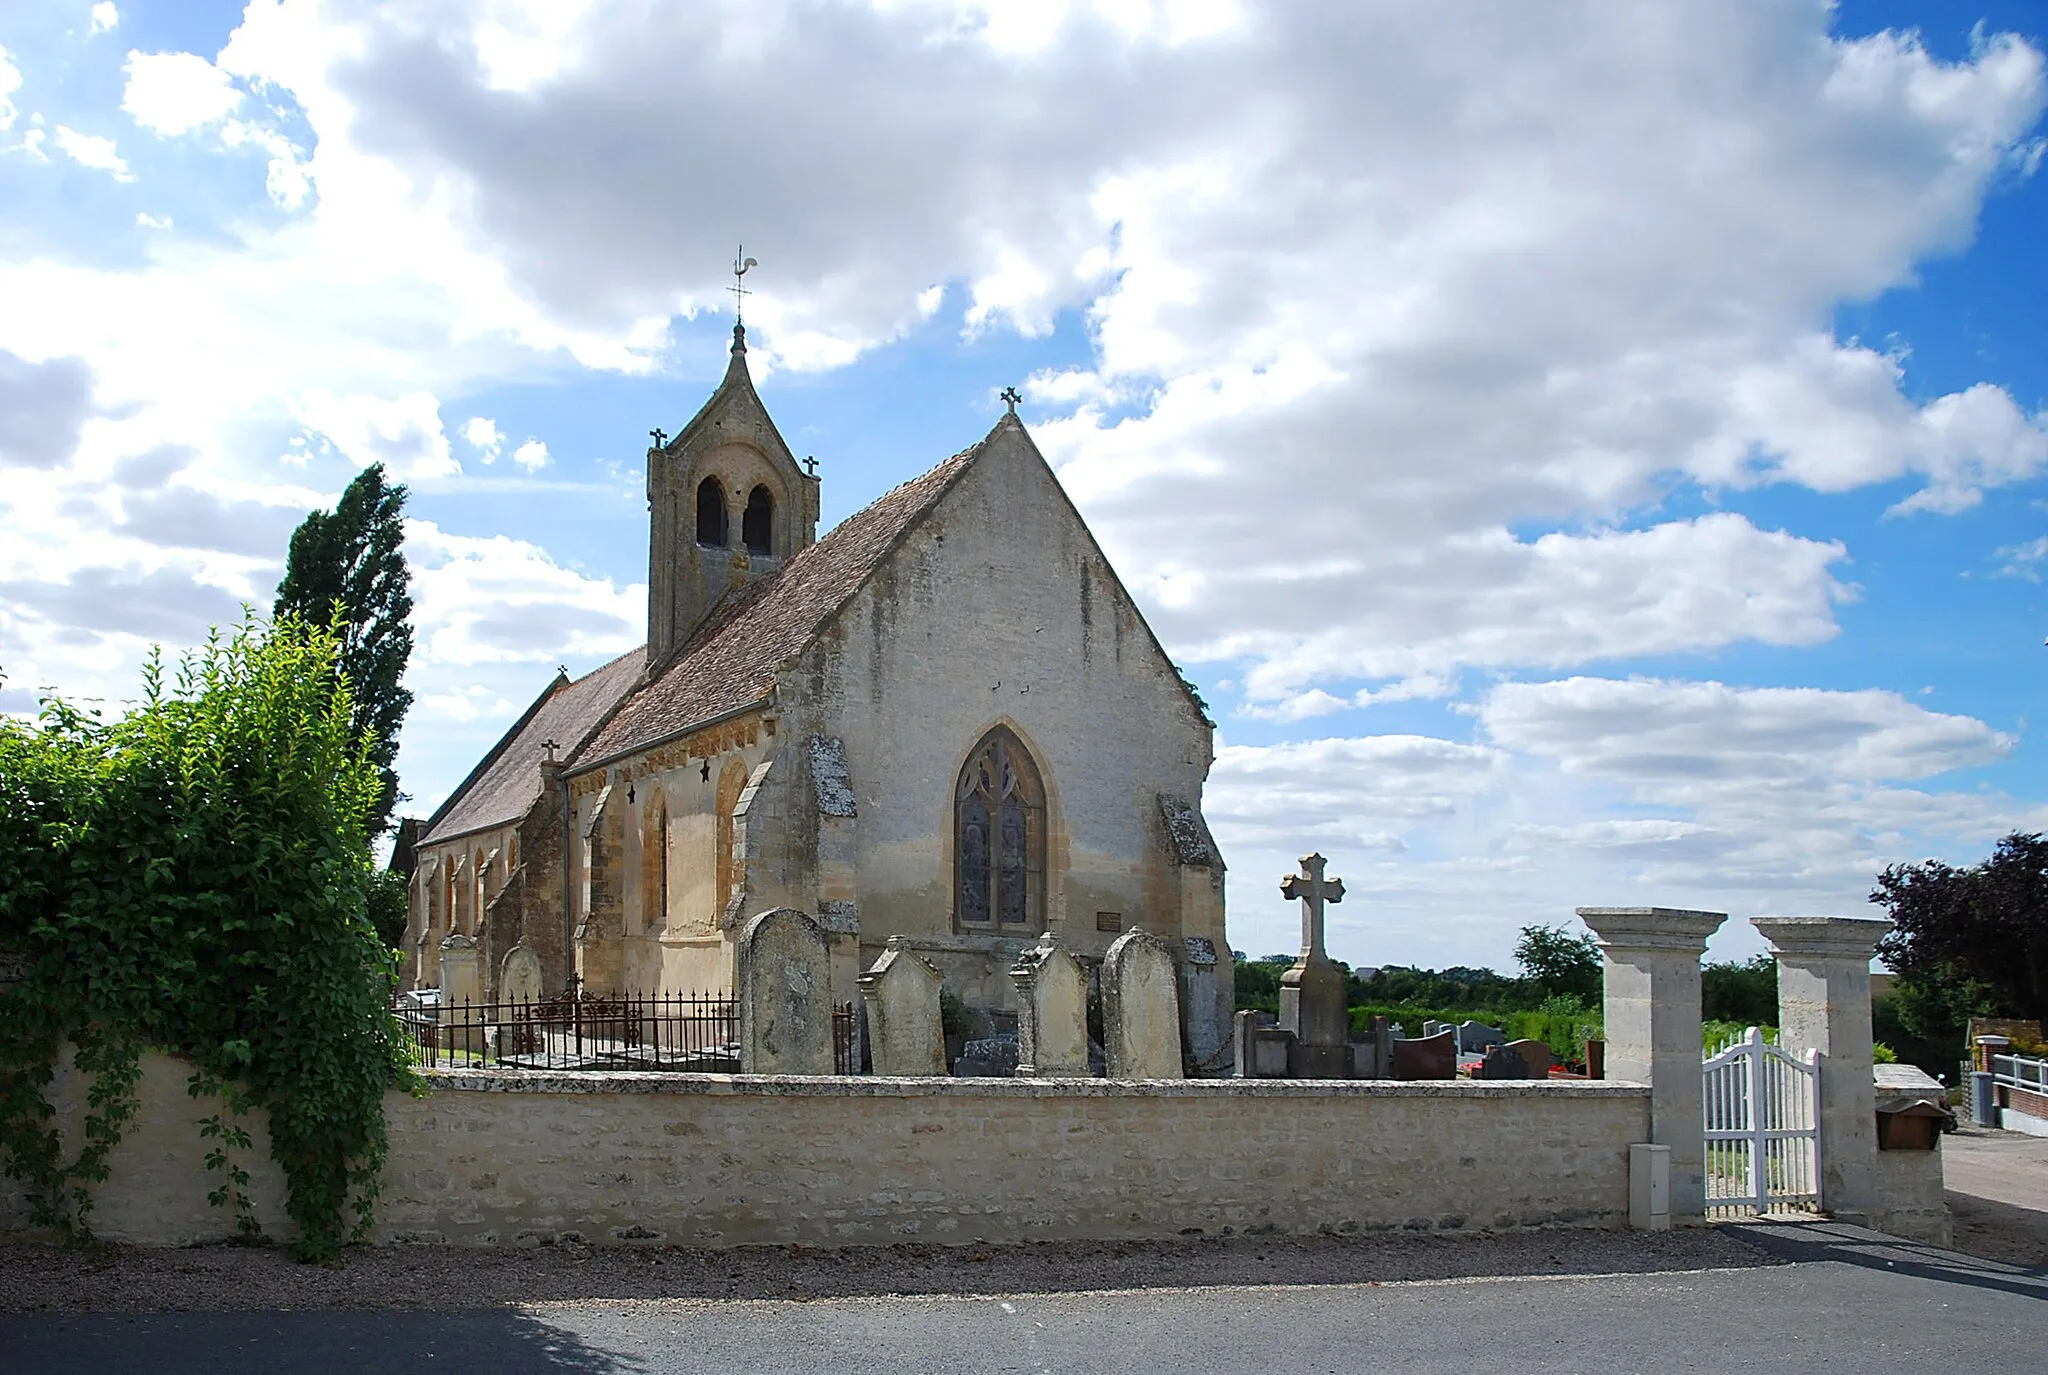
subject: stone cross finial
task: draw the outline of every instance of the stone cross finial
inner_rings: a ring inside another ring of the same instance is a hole
[[[1326,859],[1317,852],[1300,859],[1300,873],[1283,877],[1280,887],[1284,898],[1301,901],[1303,912],[1302,950],[1305,955],[1320,957],[1325,954],[1325,904],[1341,902],[1344,890],[1341,878],[1324,878]]]
[[[807,455],[803,461],[806,469],[807,475],[815,476],[817,471],[817,461],[814,456]]]
[[[541,741],[541,747],[546,753],[546,762],[555,762],[555,753],[560,747],[557,741],[550,737]]]
[[[1009,414],[1015,414],[1017,404],[1023,399],[1013,386],[1006,386],[999,394],[999,399],[1004,400],[1007,404]]]
[[[662,428],[657,427],[649,431],[655,447],[658,449],[664,446],[666,442],[666,434]]]

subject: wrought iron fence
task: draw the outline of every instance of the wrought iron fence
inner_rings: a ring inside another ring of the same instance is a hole
[[[537,1002],[444,1003],[430,991],[400,995],[393,1008],[420,1066],[437,1068],[486,1067],[594,1071],[653,1069],[706,1072],[737,1072],[740,1064],[735,1003],[728,997],[693,995],[624,998],[590,995],[573,986],[568,992]]]
[[[731,998],[698,994],[627,998],[585,994],[579,985],[556,997],[538,1002],[444,1003],[433,989],[399,995],[392,1006],[419,1065],[429,1068],[493,1067],[591,1071],[656,1069],[683,1072],[737,1073],[741,1069],[736,1005]],[[858,1073],[857,1006],[851,1000],[833,1007],[832,1030],[835,1074]]]
[[[839,1075],[852,1075],[859,1071],[856,1027],[857,1007],[850,1001],[834,1006],[832,1021],[835,1073]]]

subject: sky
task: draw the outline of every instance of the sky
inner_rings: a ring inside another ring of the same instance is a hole
[[[645,639],[647,431],[681,427],[724,370],[735,248],[758,259],[745,309],[756,383],[794,450],[817,456],[827,526],[985,434],[1005,388],[1163,642],[1211,705],[1218,745],[1204,806],[1228,862],[1230,943],[1255,955],[1293,950],[1300,928],[1276,884],[1312,848],[1346,881],[1329,947],[1353,964],[1510,965],[1517,930],[1592,905],[1653,904],[1730,912],[1713,957],[1760,951],[1752,914],[1866,914],[1874,876],[1891,862],[1979,860],[2009,831],[2048,829],[2041,684],[2048,679],[2048,262],[2048,5],[2033,3],[1235,4],[1225,0],[398,0],[0,0],[0,711],[31,714],[42,694],[133,700],[148,645],[179,651],[272,599],[290,529],[373,461],[405,483],[417,637],[399,766],[410,813],[430,812],[557,670],[581,673]]]

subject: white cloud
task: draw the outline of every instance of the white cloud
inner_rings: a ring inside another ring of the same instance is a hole
[[[163,230],[168,230],[174,227],[174,222],[171,216],[158,216],[145,212],[138,212],[136,219],[136,227]]]
[[[301,398],[297,411],[306,430],[322,435],[352,462],[362,467],[381,461],[396,479],[416,479],[455,475],[462,470],[452,455],[440,418],[438,401],[432,393],[415,391],[387,398],[365,395],[337,396],[316,390]]]
[[[130,50],[125,66],[126,78],[122,107],[140,127],[165,136],[180,135],[222,121],[239,106],[243,97],[228,74],[200,55],[187,52],[146,53]]]
[[[312,190],[313,175],[298,146],[277,130],[232,119],[222,124],[221,141],[226,148],[257,147],[268,154],[265,185],[266,192],[273,202],[288,209],[299,209],[305,204]]]
[[[82,134],[64,125],[56,125],[54,131],[54,141],[57,147],[81,166],[107,172],[120,182],[132,182],[134,178],[125,161],[118,155],[114,141],[106,137]]]
[[[116,5],[110,0],[100,0],[91,7],[88,37],[114,30],[119,24],[120,16]]]
[[[505,537],[475,538],[448,534],[430,521],[406,521],[406,554],[413,568],[416,637],[424,658],[447,669],[493,663],[552,663],[559,657],[612,656],[644,642],[646,585],[619,586],[562,567],[537,545]]]
[[[1490,738],[1506,748],[1556,759],[1566,771],[1684,791],[1731,781],[1744,785],[1927,778],[1935,774],[1994,762],[2010,751],[2016,741],[1975,718],[1931,712],[1888,690],[1839,691],[1810,688],[1738,688],[1719,683],[1577,677],[1555,682],[1502,684],[1485,697],[1478,714]]]
[[[2036,582],[2040,581],[2039,566],[2044,559],[2048,559],[2048,536],[2041,536],[2033,540],[1997,549],[1994,556],[2003,561],[1997,572],[1997,576],[2022,578]]]
[[[466,442],[479,451],[483,462],[492,464],[500,454],[505,437],[492,418],[472,417],[464,423],[461,433]]]
[[[0,45],[0,131],[11,129],[19,113],[10,98],[20,89],[23,81],[22,74],[5,47]]]
[[[529,473],[548,465],[551,460],[546,444],[538,439],[530,438],[516,448],[512,456],[514,462]]]

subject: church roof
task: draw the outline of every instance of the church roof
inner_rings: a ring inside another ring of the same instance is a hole
[[[572,757],[575,765],[593,764],[644,748],[766,699],[778,669],[801,653],[976,458],[986,439],[883,495],[764,578],[734,590],[718,604],[679,655],[631,699]]]
[[[556,757],[565,759],[601,723],[638,680],[644,667],[645,647],[633,650],[574,681],[559,675],[425,825],[419,844],[428,845],[521,819],[537,799],[541,783],[540,763],[546,756],[542,742],[552,739],[558,746]]]

